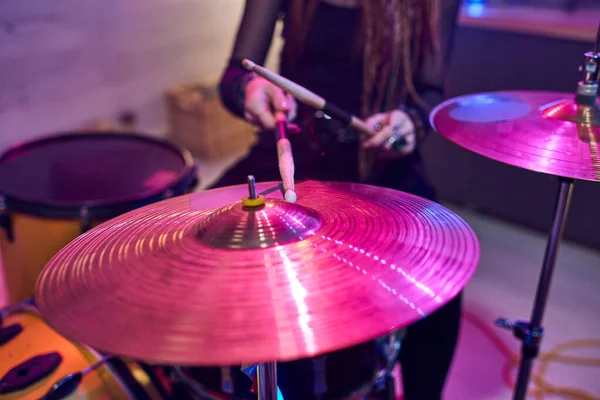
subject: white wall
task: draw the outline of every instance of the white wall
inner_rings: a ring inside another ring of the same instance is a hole
[[[99,119],[112,119],[123,109],[132,109],[139,113],[141,130],[157,134],[166,131],[163,96],[170,85],[195,81],[216,81],[229,55],[231,44],[243,7],[244,0],[1,0],[0,5],[0,150],[15,141],[91,123]],[[268,65],[272,68],[275,64],[272,60]]]

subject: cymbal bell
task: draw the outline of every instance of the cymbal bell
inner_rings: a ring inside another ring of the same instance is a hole
[[[435,130],[460,146],[483,156],[514,166],[534,171],[568,178],[595,181],[600,179],[600,162],[598,158],[598,143],[600,139],[600,110],[596,107],[575,104],[573,94],[552,92],[505,91],[507,92],[484,93],[464,96],[451,99],[439,105],[432,113],[430,119]]]
[[[199,241],[216,248],[227,249],[253,249],[266,248],[303,240],[320,228],[322,224],[322,219],[316,211],[294,204],[279,200],[267,199],[264,205],[254,209],[245,207],[240,203],[234,203],[217,210],[202,220],[198,225],[197,237]]]
[[[127,213],[86,232],[64,248],[48,263],[37,282],[35,300],[46,321],[61,334],[104,352],[159,364],[209,366],[291,360],[318,355],[355,345],[398,330],[437,310],[459,293],[474,273],[480,255],[476,235],[462,219],[439,204],[398,191],[357,184],[306,182],[296,185],[297,203],[289,204],[270,194],[262,208],[244,208],[239,200],[248,194],[246,185],[201,192],[166,200]],[[257,184],[258,193],[276,184]]]

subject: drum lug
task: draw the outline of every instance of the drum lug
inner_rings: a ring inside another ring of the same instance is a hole
[[[23,389],[35,384],[49,375],[54,372],[62,361],[62,358],[58,352],[55,352],[34,357],[13,368],[0,379],[0,394],[9,394]]]
[[[91,229],[91,222],[89,216],[88,208],[84,206],[85,207],[82,207],[80,211],[81,227],[81,232],[84,233]]]
[[[4,328],[0,328],[0,346],[3,345],[11,340],[22,332],[23,328],[21,324],[14,324],[8,326]]]
[[[5,199],[3,196],[0,196],[0,226],[6,231],[7,238],[10,242],[14,242],[14,234],[11,217],[7,209]]]

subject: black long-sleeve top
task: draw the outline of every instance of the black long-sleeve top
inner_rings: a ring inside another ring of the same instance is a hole
[[[293,79],[298,83],[317,93],[328,101],[355,115],[360,115],[363,81],[363,63],[361,57],[353,56],[355,34],[360,28],[361,9],[357,8],[344,8],[321,2],[313,19],[306,39],[304,51],[296,67]],[[230,63],[224,74],[220,83],[220,92],[223,103],[233,113],[242,117],[244,109],[243,102],[244,98],[243,91],[248,72],[241,66],[241,59],[248,58],[259,64],[263,64],[269,50],[276,23],[285,9],[285,0],[247,0],[242,20],[238,32]],[[452,46],[452,40],[456,25],[460,0],[442,0],[439,23],[440,43],[440,51],[436,51],[428,46],[420,64],[415,72],[413,80],[418,93],[425,102],[432,107],[438,104],[443,98],[445,74]],[[406,106],[413,108],[421,117],[423,126],[428,127],[428,110],[420,109],[410,98]],[[289,68],[282,59],[280,74],[289,78]],[[340,154],[340,158],[350,161],[351,157]]]

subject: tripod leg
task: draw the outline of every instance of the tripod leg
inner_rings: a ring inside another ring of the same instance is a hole
[[[538,355],[543,332],[542,322],[548,297],[559,246],[565,226],[574,183],[572,179],[561,178],[552,227],[547,244],[531,317],[531,321],[523,321],[509,322],[504,319],[500,319],[496,322],[499,326],[512,329],[516,337],[522,341],[522,357],[519,369],[518,378],[513,400],[525,400],[534,360]]]

